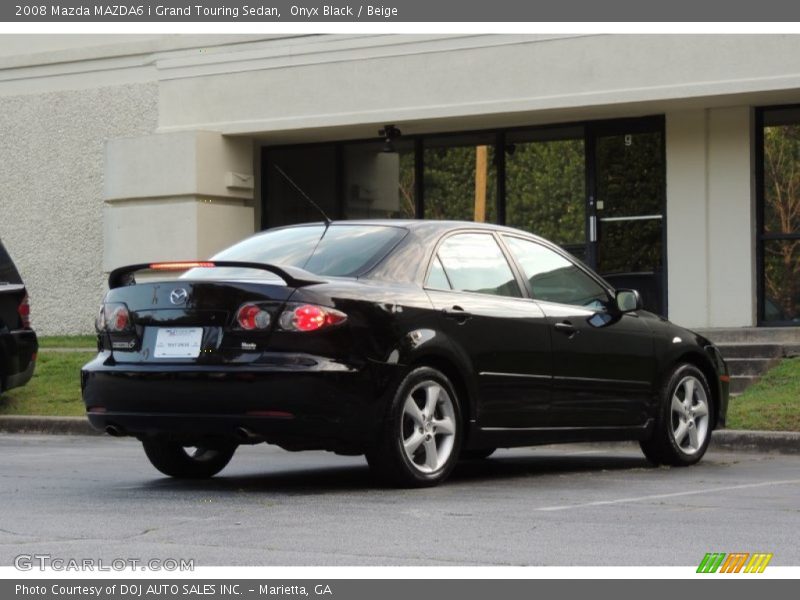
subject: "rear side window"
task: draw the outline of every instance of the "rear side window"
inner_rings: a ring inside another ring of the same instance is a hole
[[[535,299],[570,305],[574,305],[598,309],[603,307],[608,298],[605,289],[573,263],[552,250],[532,241],[510,236],[503,237],[511,253],[519,264],[530,284]]]
[[[326,229],[322,224],[287,228],[270,231],[251,237],[213,256],[211,260],[223,260],[262,263],[298,267],[318,275],[339,276],[343,277],[357,276],[365,272],[382,260],[406,234],[407,230],[399,227],[334,224]],[[196,279],[241,278],[271,278],[275,277],[260,271],[234,268],[193,269],[182,277]]]
[[[522,295],[506,258],[492,235],[480,233],[465,233],[451,236],[442,243],[437,254],[448,280],[454,290],[513,297],[521,297]],[[435,264],[431,276],[436,277]],[[434,287],[429,276],[429,286]]]
[[[5,284],[18,284],[22,283],[21,278],[12,260],[0,241],[0,285]]]
[[[431,266],[431,270],[427,280],[426,286],[435,289],[443,289],[447,290],[452,289],[450,285],[441,262],[437,255],[434,260]]]

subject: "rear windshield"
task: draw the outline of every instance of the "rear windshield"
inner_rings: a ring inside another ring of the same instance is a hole
[[[252,262],[298,267],[318,275],[342,277],[357,276],[367,271],[385,257],[388,253],[406,234],[407,230],[399,227],[372,225],[355,225],[335,224],[326,228],[321,224],[278,229],[253,236],[213,256],[211,260],[222,260]],[[242,278],[275,278],[268,273],[250,269],[221,268],[217,269],[192,269],[182,277],[195,279]]]
[[[17,284],[21,283],[21,278],[13,262],[1,242],[0,243],[0,285],[9,284]]]

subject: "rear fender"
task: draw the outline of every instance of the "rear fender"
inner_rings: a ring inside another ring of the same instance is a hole
[[[471,362],[468,356],[443,333],[434,329],[420,328],[409,331],[391,350],[386,358],[386,364],[400,365],[403,375],[416,366],[426,365],[441,370],[452,380],[458,391],[465,395],[462,402],[462,410],[465,410],[469,421],[474,422],[477,417],[477,403],[478,393]]]

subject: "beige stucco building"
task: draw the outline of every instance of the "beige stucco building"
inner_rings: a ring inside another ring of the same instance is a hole
[[[789,35],[511,35],[0,36],[0,236],[24,275],[32,298],[34,326],[43,334],[90,332],[108,270],[123,264],[159,259],[201,258],[262,228],[317,217],[285,188],[272,166],[281,165],[335,217],[412,215],[472,218],[474,212],[450,207],[443,181],[475,186],[455,165],[477,147],[490,148],[487,219],[554,233],[554,223],[527,220],[529,202],[544,203],[548,193],[578,210],[577,225],[559,241],[614,280],[642,283],[653,306],[687,327],[717,327],[796,322],[799,298],[775,298],[774,286],[765,284],[764,252],[799,233],[767,230],[759,210],[764,201],[763,142],[765,127],[789,127],[800,114],[782,107],[800,103],[800,37]],[[542,159],[555,142],[574,153],[568,169]],[[402,133],[385,144],[377,132],[390,123]],[[629,263],[614,249],[650,248]],[[532,174],[539,164],[550,173],[547,192]]]

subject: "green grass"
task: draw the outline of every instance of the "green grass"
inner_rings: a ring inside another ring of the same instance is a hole
[[[800,358],[792,358],[784,360],[764,375],[761,380],[746,390],[741,396],[731,399],[728,412],[728,427],[735,429],[785,431],[800,431]]]
[[[85,414],[81,398],[79,373],[81,367],[95,356],[95,352],[49,352],[39,351],[36,369],[30,382],[25,386],[13,389],[0,395],[0,414],[37,415],[70,416],[79,416]]]
[[[87,348],[92,349],[96,347],[96,336],[92,335],[83,335],[81,336],[44,336],[38,338],[40,348],[44,349],[49,348]]]

